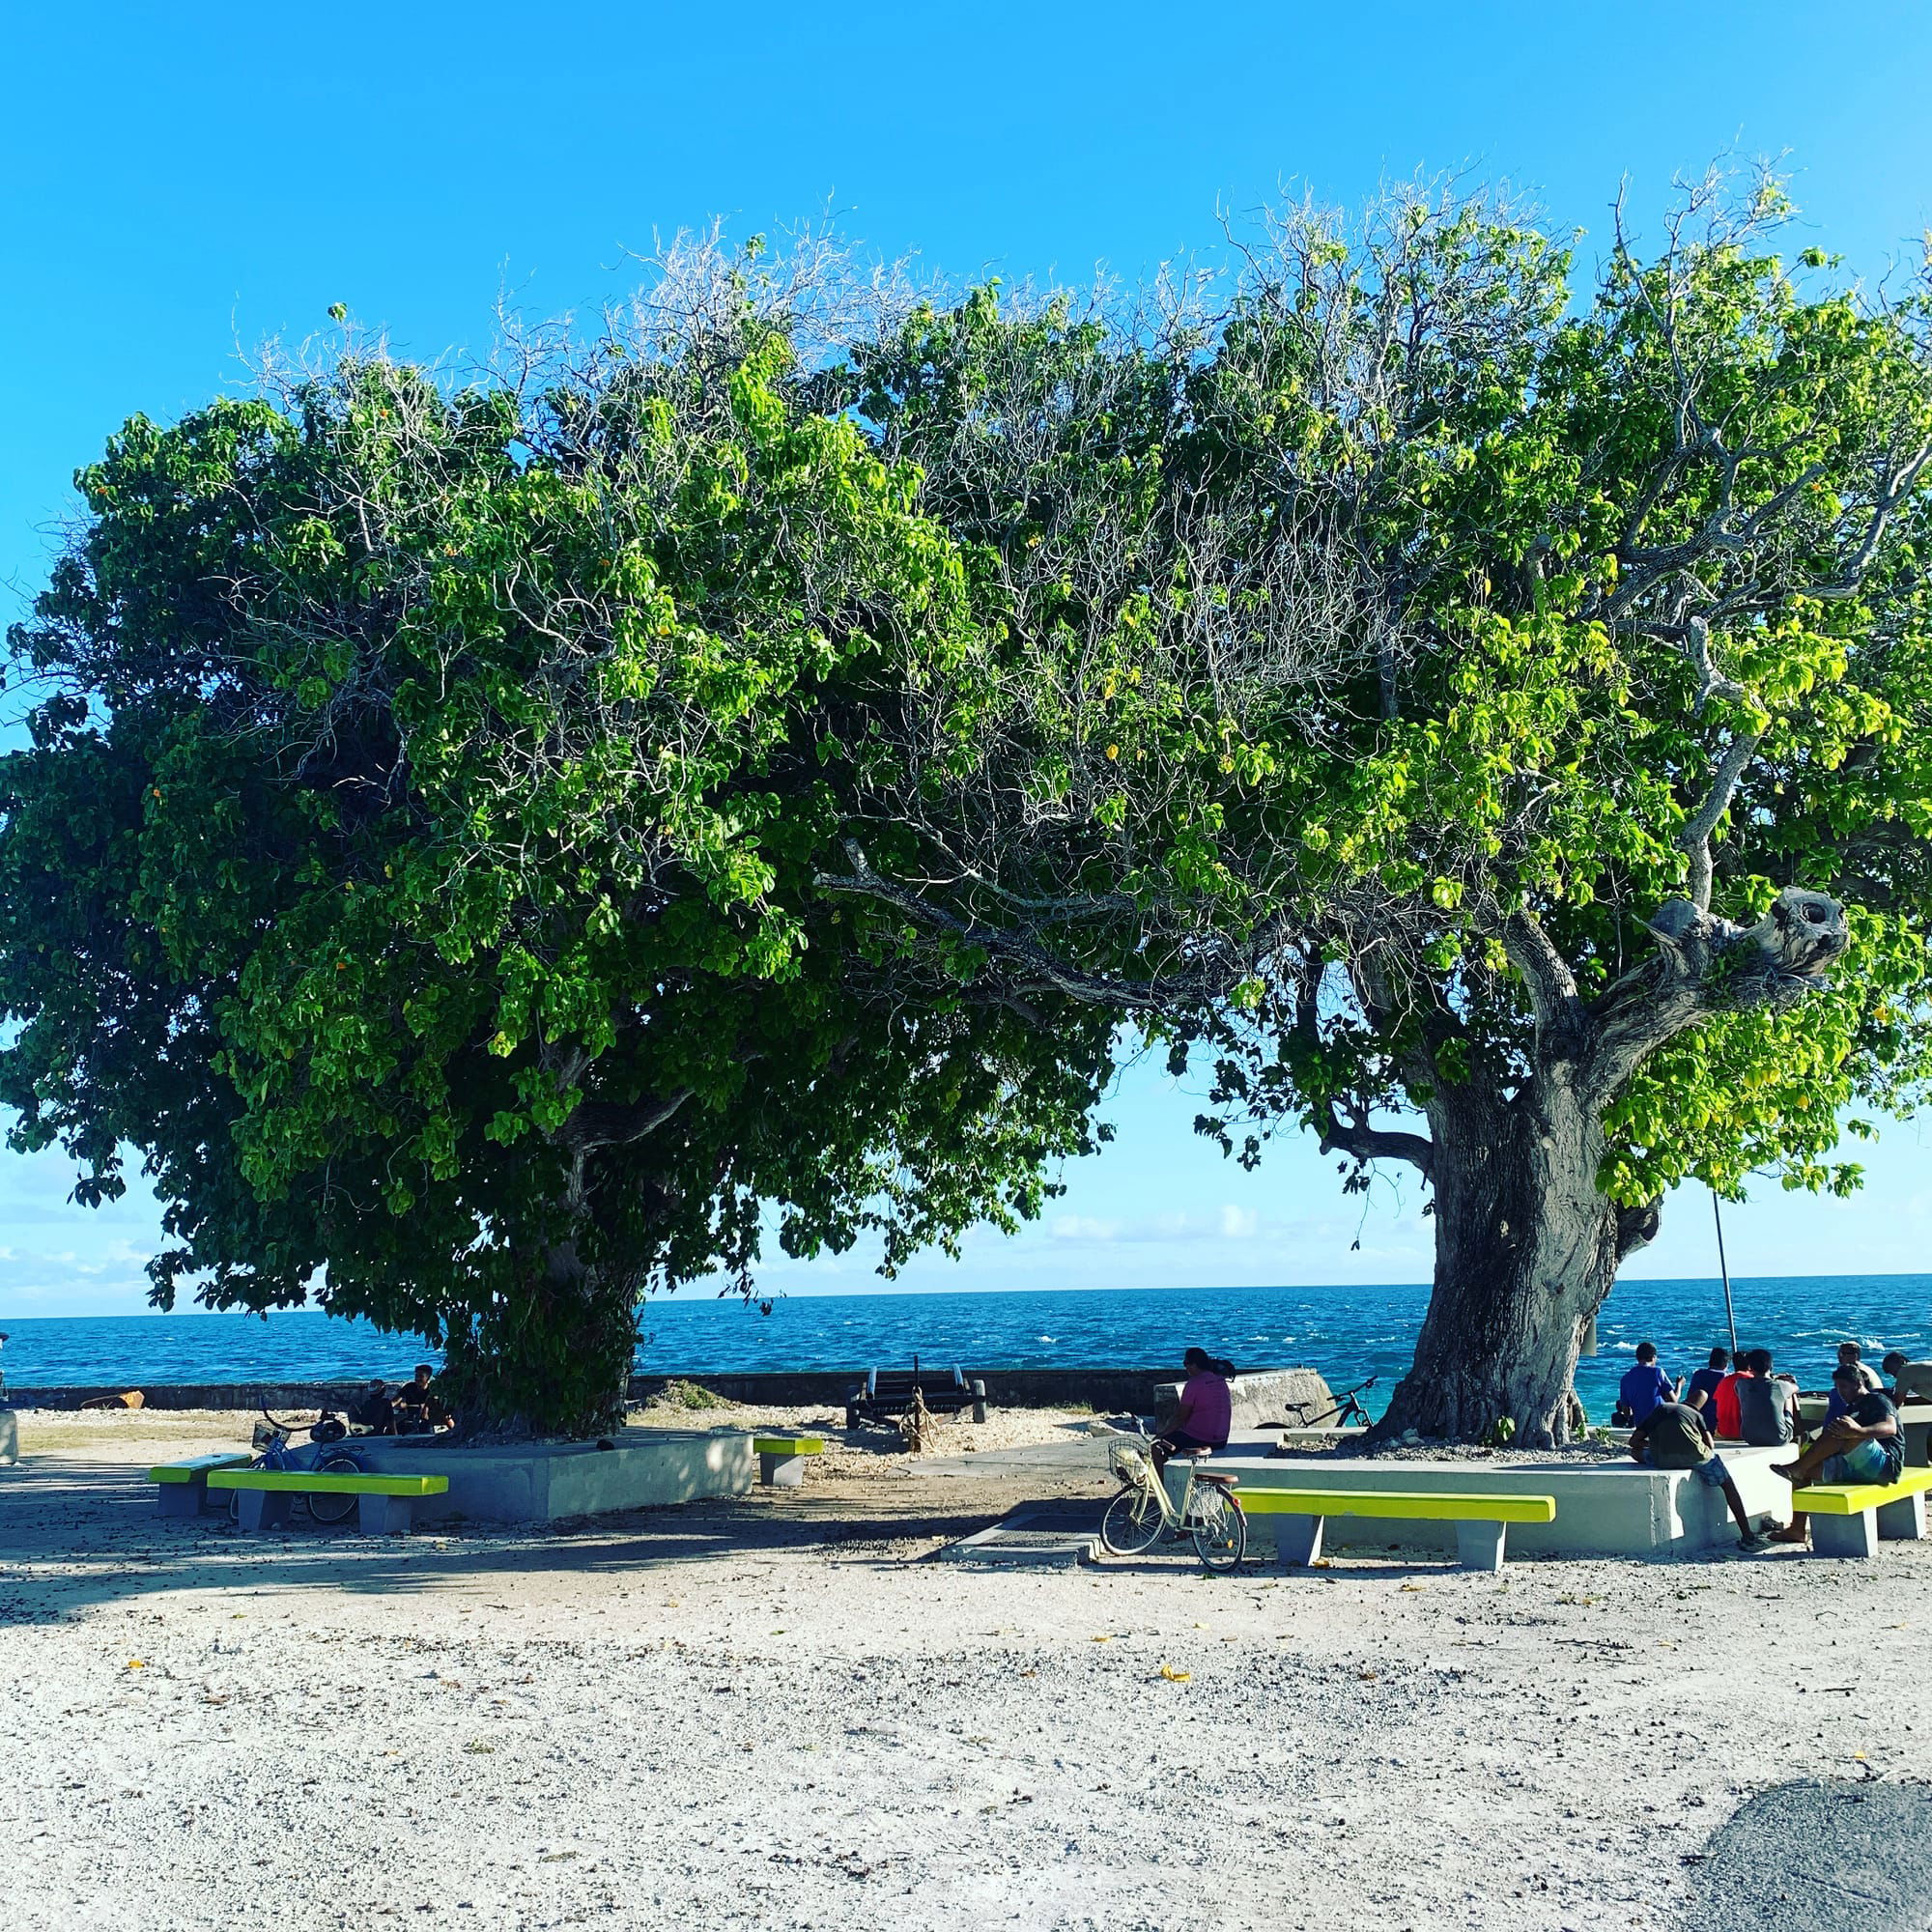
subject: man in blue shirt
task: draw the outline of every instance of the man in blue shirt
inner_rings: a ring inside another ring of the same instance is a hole
[[[1619,1392],[1620,1404],[1630,1411],[1633,1428],[1642,1428],[1660,1404],[1676,1400],[1676,1386],[1657,1366],[1657,1351],[1653,1343],[1646,1341],[1638,1345],[1635,1353],[1635,1366],[1621,1378]]]

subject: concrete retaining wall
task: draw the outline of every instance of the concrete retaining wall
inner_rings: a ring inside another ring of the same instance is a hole
[[[138,1384],[130,1380],[108,1385],[47,1385],[11,1388],[7,1399],[18,1409],[76,1409],[89,1401],[118,1398],[132,1387],[141,1387],[144,1407],[162,1409],[253,1409],[265,1407],[279,1411],[325,1407],[340,1408],[366,1387],[366,1381],[345,1382]]]
[[[997,1407],[1061,1407],[1087,1405],[1103,1413],[1150,1414],[1158,1411],[1157,1389],[1175,1384],[1176,1367],[1030,1369],[986,1369],[961,1362],[964,1374],[986,1380],[990,1402]],[[864,1379],[864,1368],[849,1372],[735,1373],[696,1369],[676,1375],[634,1376],[629,1388],[633,1400],[646,1400],[673,1379],[694,1381],[730,1400],[773,1406],[823,1406],[838,1409]],[[270,1409],[278,1412],[324,1407],[342,1409],[365,1385],[362,1381],[143,1385],[145,1406],[160,1409]],[[108,1386],[46,1386],[14,1389],[9,1398],[17,1408],[70,1409],[92,1398],[118,1397],[131,1382]],[[1312,1369],[1261,1371],[1238,1379],[1260,1383],[1280,1377],[1304,1378],[1282,1385],[1318,1391],[1321,1406],[1329,1401],[1326,1385]],[[1280,1402],[1266,1419],[1280,1420]]]
[[[590,1444],[463,1447],[425,1437],[356,1437],[352,1445],[357,1460],[373,1470],[447,1475],[447,1493],[416,1504],[419,1522],[455,1520],[508,1522],[541,1522],[748,1492],[756,1469],[751,1434],[739,1431],[693,1432],[640,1430],[625,1431],[607,1451]],[[337,1445],[323,1445],[314,1453],[327,1456]]]
[[[1216,1457],[1209,1467],[1240,1476],[1243,1489],[1361,1489],[1549,1494],[1557,1501],[1556,1519],[1549,1524],[1510,1524],[1509,1551],[1559,1555],[1647,1555],[1683,1554],[1734,1543],[1737,1534],[1721,1492],[1706,1489],[1690,1472],[1651,1470],[1630,1463],[1426,1463],[1398,1460]],[[1773,1462],[1788,1459],[1789,1451],[1724,1445],[1721,1454],[1751,1518],[1790,1521],[1791,1487],[1770,1471]],[[1399,1545],[1433,1549],[1455,1548],[1455,1525],[1416,1521],[1331,1519],[1325,1531],[1328,1548]],[[1261,1514],[1250,1520],[1251,1536],[1269,1539],[1278,1519]]]

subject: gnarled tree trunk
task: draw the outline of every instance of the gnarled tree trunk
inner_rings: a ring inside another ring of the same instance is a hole
[[[1821,895],[1787,887],[1758,925],[1738,929],[1686,900],[1665,906],[1652,925],[1660,952],[1590,1002],[1580,1000],[1572,973],[1526,919],[1512,924],[1507,944],[1531,989],[1536,1024],[1533,1065],[1512,1095],[1469,1082],[1424,1082],[1430,1136],[1383,1134],[1335,1122],[1323,1145],[1347,1147],[1364,1158],[1401,1156],[1421,1167],[1433,1186],[1436,1232],[1435,1284],[1414,1359],[1371,1439],[1381,1442],[1410,1431],[1426,1436],[1478,1437],[1508,1417],[1517,1442],[1539,1447],[1567,1439],[1567,1399],[1584,1327],[1607,1294],[1621,1261],[1656,1234],[1658,1204],[1621,1208],[1601,1190],[1605,1111],[1623,1084],[1656,1047],[1718,1011],[1746,1006],[1787,1005],[1817,985],[1847,941],[1842,906]]]
[[[1514,1425],[1514,1440],[1528,1447],[1560,1443],[1568,1438],[1567,1401],[1584,1328],[1610,1289],[1622,1255],[1636,1243],[1643,1219],[1619,1210],[1597,1184],[1604,1148],[1601,1122],[1579,1102],[1572,1081],[1539,1078],[1512,1099],[1465,1094],[1432,1110],[1432,1165],[1436,1248],[1433,1293],[1411,1368],[1398,1385],[1376,1439],[1413,1431],[1428,1437],[1482,1437],[1507,1417]]]
[[[627,1271],[619,1277],[583,1264],[573,1242],[551,1249],[537,1280],[446,1336],[445,1379],[465,1436],[508,1439],[546,1436],[586,1440],[622,1427],[636,1335],[634,1277]]]

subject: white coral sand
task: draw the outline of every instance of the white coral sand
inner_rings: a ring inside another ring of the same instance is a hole
[[[1210,1579],[1179,1555],[1065,1573],[1001,1573],[926,1560],[937,1547],[1046,1486],[1015,1477],[935,1479],[902,1457],[815,1464],[805,1489],[592,1522],[572,1533],[420,1535],[401,1543],[312,1529],[242,1541],[214,1521],[160,1522],[139,1463],[245,1437],[248,1418],[148,1415],[25,1424],[22,1466],[0,1474],[0,1884],[10,1932],[463,1927],[1047,1928],[1644,1928],[1675,1924],[1686,1865],[1746,1791],[1804,1766],[1845,1777],[1918,1778],[1932,1771],[1932,1692],[1921,1664],[1932,1613],[1932,1547],[1887,1545],[1876,1564],[1839,1564],[1793,1553],[1685,1563],[1517,1562],[1499,1579],[1380,1552],[1306,1573]]]

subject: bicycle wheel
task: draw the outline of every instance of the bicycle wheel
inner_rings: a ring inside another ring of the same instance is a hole
[[[358,1510],[358,1497],[352,1493],[328,1492],[310,1492],[306,1499],[312,1519],[319,1523],[333,1525],[345,1521]],[[322,1458],[314,1466],[317,1474],[362,1474],[361,1465],[348,1455]]]
[[[1214,1486],[1207,1486],[1196,1491],[1190,1525],[1191,1538],[1199,1559],[1209,1571],[1226,1572],[1237,1567],[1247,1551],[1247,1528],[1244,1512],[1235,1497]]]
[[[1102,1547],[1115,1555],[1140,1554],[1158,1541],[1165,1523],[1158,1499],[1146,1488],[1135,1483],[1123,1488],[1108,1504],[1101,1522]]]

